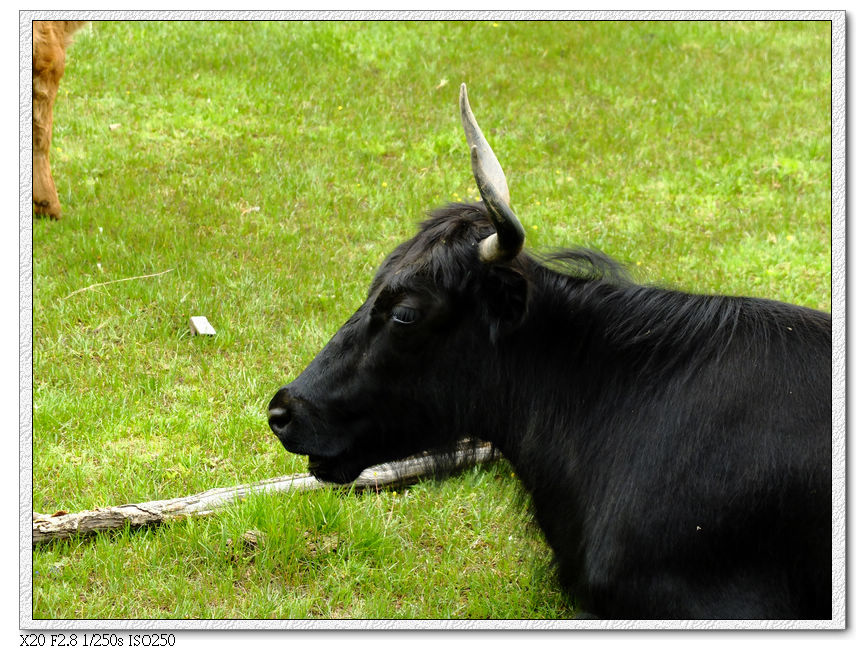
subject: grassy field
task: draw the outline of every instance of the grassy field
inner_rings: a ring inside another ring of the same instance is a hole
[[[455,23],[99,22],[77,36],[58,96],[52,160],[65,218],[33,223],[33,509],[45,513],[159,499],[305,470],[305,459],[287,454],[267,428],[265,406],[277,388],[298,374],[361,302],[374,270],[394,245],[411,236],[427,210],[448,201],[476,196],[457,108],[458,84],[466,81],[475,113],[508,174],[513,206],[527,228],[530,249],[587,244],[622,260],[644,281],[701,292],[764,296],[827,310],[830,305],[830,23],[550,22]],[[559,594],[542,537],[531,525],[508,464],[503,462],[447,480],[391,492],[345,495],[329,491],[253,498],[215,517],[55,544],[33,552],[33,618],[571,618],[580,612]],[[213,338],[191,337],[186,323],[191,315],[206,315],[219,333]],[[260,544],[250,551],[238,541],[246,530],[258,531]],[[84,286],[165,272],[75,293]]]

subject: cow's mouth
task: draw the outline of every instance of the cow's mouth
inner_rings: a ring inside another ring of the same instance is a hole
[[[366,467],[366,463],[355,458],[348,454],[343,454],[332,457],[309,455],[309,471],[313,476],[322,481],[343,484],[350,483],[355,480]]]
[[[342,445],[333,444],[327,445],[300,443],[287,435],[288,432],[283,430],[278,437],[282,445],[288,452],[301,455],[309,456],[308,471],[315,477],[322,481],[334,483],[351,483],[370,464],[367,458]]]
[[[345,422],[327,423],[318,415],[318,411],[308,400],[291,393],[290,387],[283,387],[270,402],[268,411],[270,427],[287,452],[309,456],[309,472],[321,481],[344,484],[353,482],[364,469],[375,462],[375,454],[359,453],[351,442],[363,437],[366,430],[363,418],[355,417]]]

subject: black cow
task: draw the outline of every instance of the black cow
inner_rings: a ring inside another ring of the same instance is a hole
[[[603,618],[831,619],[831,320],[827,313],[762,299],[696,295],[635,284],[618,264],[598,253],[578,249],[540,258],[521,252],[525,232],[510,208],[504,175],[472,116],[463,85],[459,101],[482,203],[450,205],[432,214],[415,237],[397,247],[376,272],[366,301],[295,381],[279,390],[269,405],[269,424],[288,451],[309,456],[310,471],[323,480],[347,484],[369,465],[452,444],[466,436],[491,441],[512,464],[532,499],[536,518],[554,552],[562,584],[585,609]]]

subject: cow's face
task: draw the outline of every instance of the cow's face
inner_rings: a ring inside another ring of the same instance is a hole
[[[279,390],[269,404],[269,424],[287,450],[309,456],[311,473],[326,481],[349,482],[369,465],[440,446],[466,436],[485,437],[476,413],[484,413],[484,395],[493,390],[499,374],[496,364],[502,358],[497,343],[522,320],[526,310],[528,289],[520,253],[526,233],[510,208],[507,183],[498,161],[474,119],[463,84],[460,90],[460,107],[464,130],[471,153],[472,167],[483,204],[456,205],[434,214],[415,237],[397,248],[383,263],[370,288],[366,301],[295,381]]]
[[[478,244],[493,231],[483,205],[450,207],[433,216],[416,237],[397,248],[383,263],[372,282],[367,299],[295,381],[280,389],[269,404],[269,424],[287,451],[310,456],[310,471],[324,481],[351,482],[366,466],[449,444],[467,436],[483,437],[482,423],[475,420],[495,387],[501,343],[522,319],[526,302],[526,283],[518,270],[523,258],[496,265],[485,264],[478,258]]]

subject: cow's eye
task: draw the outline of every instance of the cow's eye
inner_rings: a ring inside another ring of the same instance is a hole
[[[399,304],[392,308],[391,315],[391,320],[397,323],[404,324],[410,324],[416,321],[420,316],[420,311],[407,305]]]

